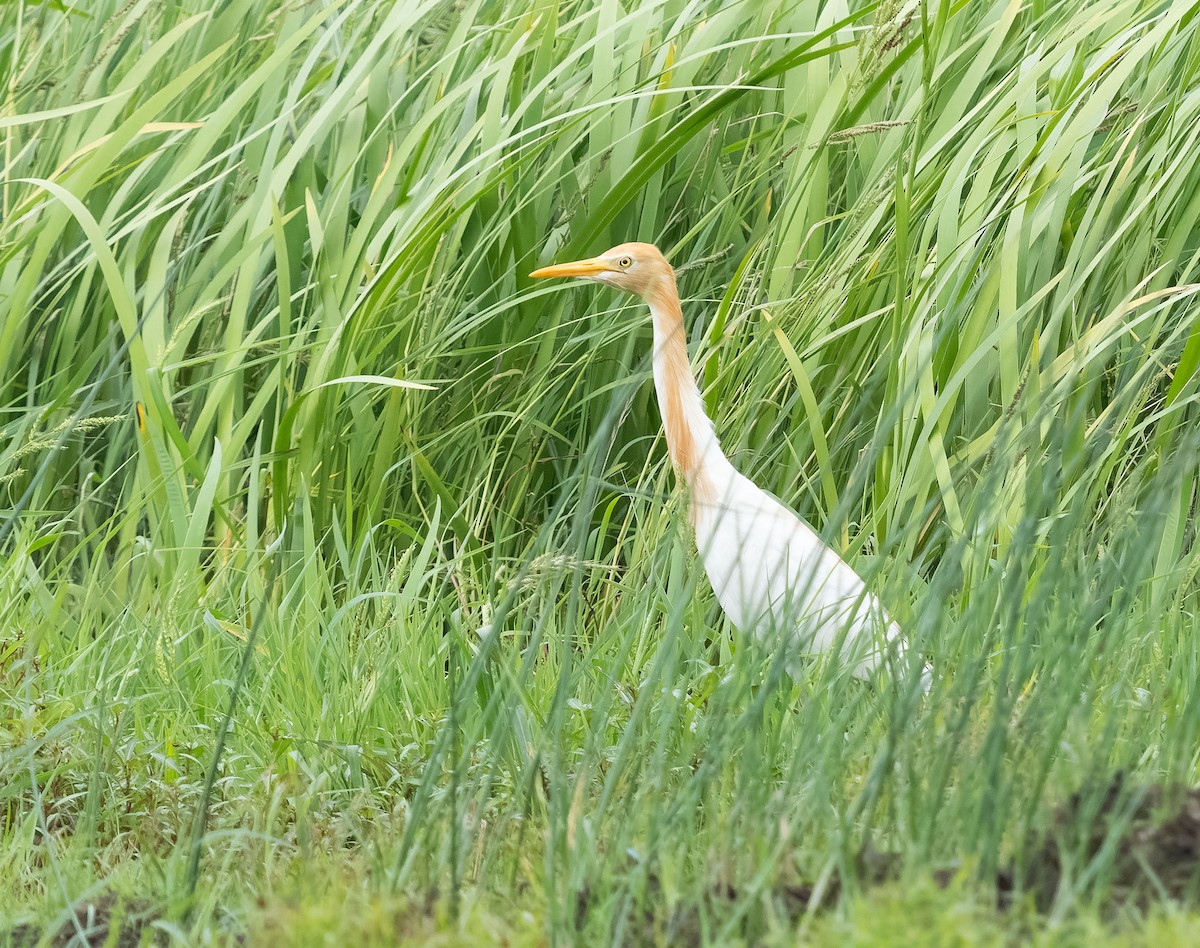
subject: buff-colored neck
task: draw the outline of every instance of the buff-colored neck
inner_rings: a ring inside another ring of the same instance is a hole
[[[714,476],[720,466],[728,465],[704,408],[703,400],[691,369],[686,344],[686,334],[673,274],[669,271],[645,296],[653,317],[654,339],[653,366],[656,389],[670,458],[677,477],[688,487],[693,504],[714,501]]]

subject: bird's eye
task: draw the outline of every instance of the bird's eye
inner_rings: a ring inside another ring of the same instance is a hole
[[[632,258],[628,256],[623,256],[617,262],[619,267],[624,270],[632,266],[633,262]]]

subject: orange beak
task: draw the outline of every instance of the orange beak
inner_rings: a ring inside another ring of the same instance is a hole
[[[583,260],[553,265],[537,269],[529,275],[533,278],[568,277],[592,277],[610,270],[611,268],[607,262],[601,258],[591,258]]]

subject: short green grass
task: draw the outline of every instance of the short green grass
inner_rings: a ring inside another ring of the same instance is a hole
[[[1112,883],[1121,819],[1095,859],[1081,840],[1117,770],[1130,786],[1196,783],[1199,734],[1196,499],[1200,286],[1200,6],[1166,0],[880,0],[585,0],[5,2],[0,7],[0,931],[21,942],[109,919],[108,936],[218,943],[732,942],[1195,944],[1200,916],[1164,896],[1139,906],[1117,900]],[[797,682],[721,617],[693,551],[658,427],[645,312],[606,290],[534,283],[529,270],[635,238],[659,242],[679,268],[695,366],[733,461],[811,520],[868,577],[938,672],[928,697],[899,682],[866,686],[820,660]],[[1032,884],[1050,828],[1062,839],[1063,882],[1048,898]],[[898,875],[875,887],[857,853],[894,853]],[[1014,879],[1016,904],[997,909],[997,874]],[[1080,786],[1085,804],[1065,823],[1055,808]]]

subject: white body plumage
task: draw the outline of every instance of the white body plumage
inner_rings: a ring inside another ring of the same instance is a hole
[[[796,676],[803,655],[838,650],[839,657],[861,677],[873,672],[889,643],[901,650],[900,631],[858,575],[797,516],[730,466],[729,475],[718,489],[718,502],[699,506],[694,516],[696,540],[709,580],[721,606],[737,628],[755,635],[769,647],[784,649],[786,668]]]

